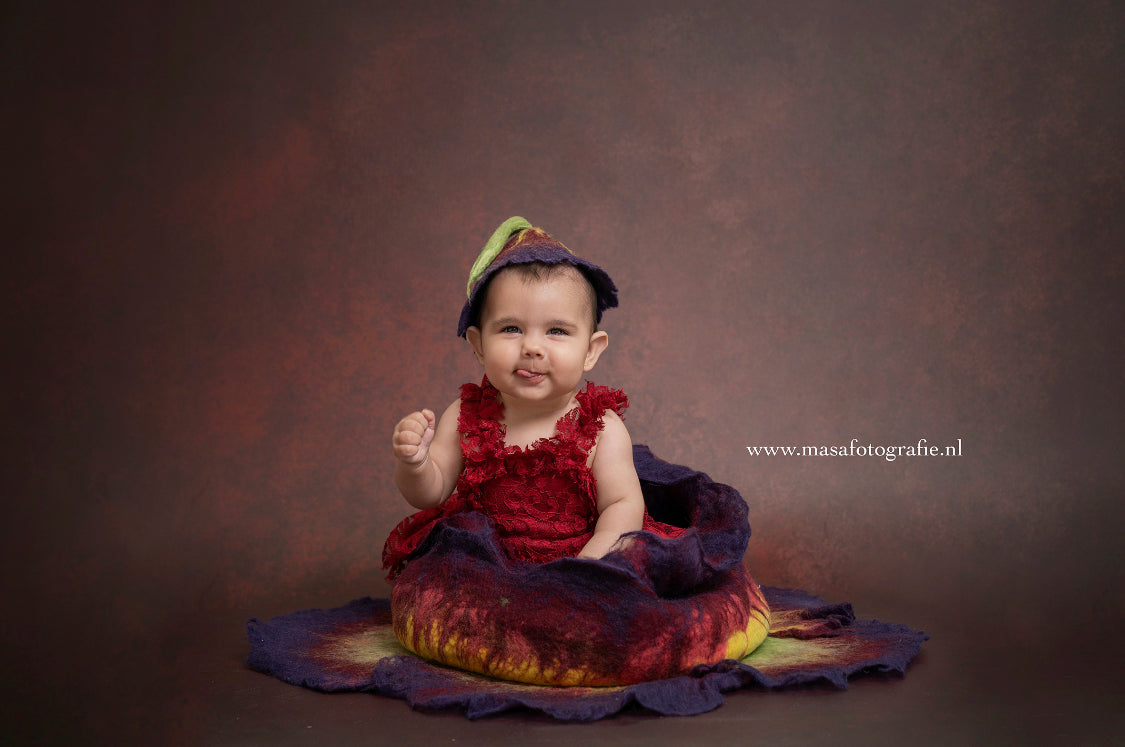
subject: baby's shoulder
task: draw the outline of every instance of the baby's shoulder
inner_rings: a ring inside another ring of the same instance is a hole
[[[443,412],[439,421],[451,420],[455,423],[458,419],[461,411],[462,401],[460,398],[453,400],[453,401]]]
[[[615,411],[609,410],[603,413],[601,427],[599,434],[599,442],[603,442],[606,438],[613,439],[630,439],[627,427],[621,417]]]

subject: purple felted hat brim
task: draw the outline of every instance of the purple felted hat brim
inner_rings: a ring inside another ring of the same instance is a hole
[[[489,281],[496,273],[507,266],[537,262],[547,264],[571,264],[581,271],[595,291],[596,304],[595,313],[596,322],[600,323],[604,310],[618,306],[616,285],[605,271],[596,265],[575,255],[559,242],[539,229],[531,228],[522,231],[513,236],[507,245],[485,270],[472,289],[461,313],[458,326],[458,336],[465,337],[469,327],[479,320],[479,316]]]

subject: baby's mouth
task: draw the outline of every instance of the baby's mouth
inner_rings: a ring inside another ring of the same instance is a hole
[[[536,380],[544,376],[545,372],[538,372],[525,369],[517,369],[516,374],[522,378],[528,380]]]

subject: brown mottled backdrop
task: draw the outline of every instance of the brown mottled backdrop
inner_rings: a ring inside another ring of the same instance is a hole
[[[1121,733],[1122,589],[1122,334],[1125,12],[1112,1],[602,2],[16,3],[0,21],[4,166],[4,736],[53,740],[80,733],[111,743],[519,739],[580,742],[747,737],[769,742],[1102,740]],[[905,622],[933,636],[905,681],[857,683],[848,693],[736,694],[710,715],[659,722],[634,715],[583,728],[512,716],[482,722],[413,713],[398,700],[313,694],[243,669],[245,618],[387,594],[378,559],[386,533],[408,510],[392,486],[389,430],[408,409],[445,406],[479,369],[455,329],[468,267],[494,226],[520,213],[612,272],[623,304],[605,318],[612,345],[592,378],[628,391],[633,438],[738,488],[749,502],[755,534],[746,561],[761,583],[798,586],[855,604],[860,615]],[[963,444],[959,458],[753,458],[747,445],[846,444]]]

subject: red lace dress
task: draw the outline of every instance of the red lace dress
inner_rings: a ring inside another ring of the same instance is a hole
[[[498,392],[485,378],[480,386],[465,383],[461,388],[461,406],[458,425],[464,464],[454,493],[442,505],[415,513],[401,522],[390,534],[383,551],[383,565],[394,577],[441,519],[463,512],[477,511],[488,517],[495,531],[497,542],[513,561],[541,563],[578,554],[592,536],[598,517],[595,479],[586,461],[603,425],[603,414],[609,409],[621,416],[629,404],[624,392],[590,383],[575,396],[579,404],[556,421],[556,434],[525,447],[504,445],[503,405]],[[668,538],[680,536],[686,530],[655,521],[645,512],[643,529]]]

